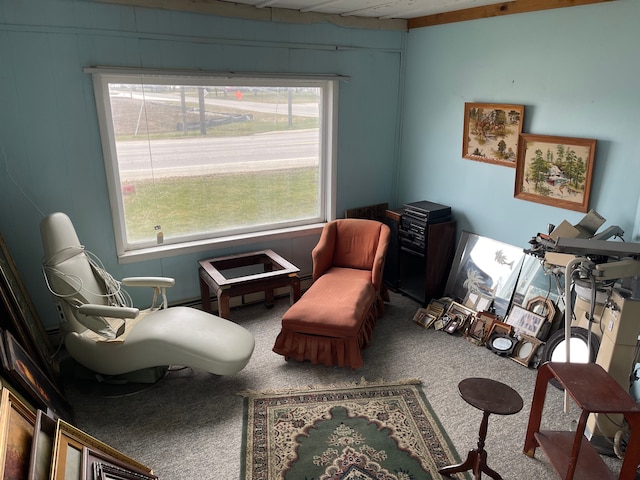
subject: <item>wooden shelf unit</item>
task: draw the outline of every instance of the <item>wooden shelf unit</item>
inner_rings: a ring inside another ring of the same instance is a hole
[[[584,435],[588,416],[592,413],[616,413],[624,415],[631,428],[631,432],[619,478],[621,480],[635,480],[637,467],[640,462],[640,407],[601,366],[594,363],[585,364],[548,362],[539,367],[525,441],[524,453],[532,458],[538,445],[543,449],[555,471],[561,479],[599,480],[616,478]],[[581,413],[576,432],[552,431],[539,431],[548,382],[555,377],[581,410]]]

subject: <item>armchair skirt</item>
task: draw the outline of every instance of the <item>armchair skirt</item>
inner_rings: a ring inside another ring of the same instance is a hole
[[[273,351],[285,357],[299,361],[309,360],[314,364],[346,366],[353,368],[363,367],[363,359],[361,350],[369,344],[378,314],[376,292],[370,280],[372,274],[368,271],[355,269],[332,267],[285,313],[282,320],[282,328],[276,340]]]
[[[381,291],[383,269],[390,236],[390,228],[379,221],[361,219],[338,219],[325,224],[318,243],[312,252],[313,266],[313,283],[300,299],[282,317],[282,328],[272,350],[288,359],[356,368],[363,367],[362,349],[369,344],[377,318],[383,313],[384,307]]]

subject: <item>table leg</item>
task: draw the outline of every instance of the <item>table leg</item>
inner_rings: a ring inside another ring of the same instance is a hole
[[[217,295],[218,303],[218,314],[221,318],[230,319],[230,295],[227,293],[221,292]]]
[[[212,313],[212,309],[210,297],[210,290],[208,284],[200,276],[199,284],[200,286],[201,302],[203,310],[208,313]]]
[[[442,468],[438,472],[443,475],[450,475],[456,473],[464,472],[468,470],[472,471],[476,479],[480,479],[482,471],[495,480],[502,480],[502,476],[487,466],[487,454],[484,448],[488,425],[489,412],[483,412],[483,417],[479,432],[477,449],[469,451],[467,458],[463,463]]]
[[[442,475],[448,476],[457,473],[464,472],[468,470],[475,471],[480,460],[478,452],[475,450],[470,450],[465,461],[459,464],[449,466],[439,469],[438,472]]]
[[[271,308],[275,305],[274,298],[274,290],[272,289],[266,289],[265,292],[265,305],[267,308]]]
[[[295,274],[290,278],[292,279],[291,283],[290,296],[290,305],[292,305],[300,299],[301,293],[301,286],[299,277]]]

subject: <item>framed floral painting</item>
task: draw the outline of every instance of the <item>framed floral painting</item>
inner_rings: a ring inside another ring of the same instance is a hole
[[[515,167],[518,149],[519,136],[522,131],[524,112],[524,105],[472,103],[465,103],[463,142],[462,154],[463,158],[506,166]]]

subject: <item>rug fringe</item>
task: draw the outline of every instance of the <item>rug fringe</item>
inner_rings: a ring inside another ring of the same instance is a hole
[[[387,382],[381,379],[374,381],[367,381],[363,376],[359,381],[339,383],[327,385],[310,385],[298,387],[294,387],[279,389],[271,389],[258,391],[249,389],[238,392],[237,395],[245,397],[253,397],[297,393],[306,392],[315,392],[327,390],[332,390],[344,388],[355,389],[360,388],[382,386],[415,385],[422,385],[422,380],[418,378],[411,378],[403,379],[391,382]]]

